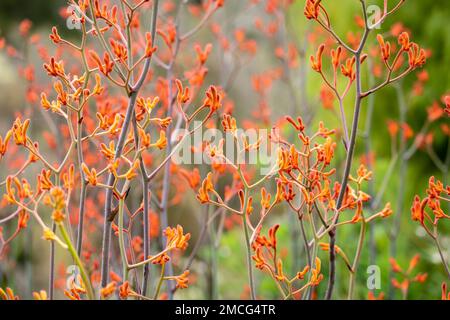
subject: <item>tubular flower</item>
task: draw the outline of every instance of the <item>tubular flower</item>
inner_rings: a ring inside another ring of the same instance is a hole
[[[316,19],[318,19],[320,11],[320,4],[322,0],[307,0],[305,5],[304,12],[305,17],[309,20]]]
[[[442,283],[442,298],[440,299],[445,300],[450,300],[450,292],[447,293],[447,285],[444,281],[444,283]]]
[[[13,130],[9,130],[6,135],[4,139],[4,141],[0,135],[0,160],[6,153],[9,141],[12,135]]]
[[[391,204],[388,202],[385,206],[381,212],[378,213],[382,216],[380,217],[386,218],[392,215],[393,214],[393,210],[391,208]]]
[[[107,159],[111,161],[114,159],[115,155],[115,145],[113,140],[109,142],[109,147],[107,146],[103,143],[101,143],[100,148],[101,148],[101,152]]]
[[[110,39],[110,42],[112,50],[114,54],[120,61],[124,62],[127,60],[128,54],[126,47],[117,41],[113,39]]]
[[[265,188],[261,188],[261,206],[265,209],[267,210],[271,206],[270,202],[271,198],[271,194],[267,192]]]
[[[167,140],[165,131],[161,130],[160,133],[159,139],[154,143],[154,146],[161,150],[162,149],[164,149],[167,145]]]
[[[179,249],[184,250],[186,249],[188,245],[188,241],[190,238],[190,233],[184,234],[183,232],[183,228],[179,225],[178,224],[176,228],[172,228],[168,227],[165,229],[164,234],[167,238],[167,248],[171,249],[175,248]]]
[[[48,298],[47,294],[45,290],[41,290],[38,292],[33,292],[33,299],[36,300],[48,300]]]
[[[87,182],[93,186],[96,186],[98,182],[97,176],[97,172],[95,168],[89,169],[83,162],[81,166],[87,180]]]
[[[312,268],[311,270],[311,274],[310,285],[313,286],[318,286],[323,279],[323,274],[319,273],[321,272],[321,260],[317,257],[316,256],[315,264],[315,268]]]
[[[332,63],[334,70],[338,70],[337,69],[340,63],[342,51],[342,47],[340,46],[336,49],[338,50],[331,50],[332,62]]]
[[[280,259],[278,259],[276,267],[276,274],[275,276],[276,280],[281,281],[287,280],[283,272],[283,267],[282,260]]]
[[[114,280],[106,285],[106,287],[100,289],[100,294],[102,299],[107,299],[114,294],[117,289],[117,284]]]
[[[212,44],[208,43],[205,47],[203,51],[200,45],[195,45],[195,50],[197,54],[198,59],[201,65],[205,64],[212,49]]]
[[[114,66],[114,62],[111,58],[107,52],[105,52],[103,58],[103,63],[100,58],[95,51],[90,51],[90,56],[94,61],[96,64],[100,72],[107,76],[112,72]]]
[[[146,39],[145,56],[146,58],[150,58],[153,54],[153,53],[157,51],[158,47],[157,46],[153,47],[153,43],[151,35],[148,31],[145,35]]]
[[[8,287],[4,290],[1,287],[0,290],[0,299],[3,300],[19,300],[19,297],[15,295],[12,289]]]
[[[30,122],[29,118],[22,123],[20,119],[21,118],[17,118],[14,123],[12,129],[12,135],[17,146],[18,145],[26,145],[27,139],[27,132]]]
[[[410,67],[414,69],[420,67],[424,65],[426,61],[426,57],[424,49],[420,48],[416,43],[412,43],[410,50],[408,52],[409,63]]]
[[[43,169],[41,173],[38,177],[38,190],[49,190],[53,187],[53,183],[52,183],[50,178],[51,174],[51,171],[49,170],[45,170]]]
[[[385,42],[383,36],[379,34],[377,35],[377,39],[379,43],[382,57],[385,62],[388,61],[391,53],[391,46],[389,42]]]
[[[56,44],[60,43],[62,39],[61,38],[56,27],[54,25],[52,28],[52,32],[49,37],[52,41]]]
[[[235,133],[237,129],[236,120],[235,118],[227,114],[224,114],[221,122],[222,124],[222,126],[225,132],[230,132],[234,134]]]
[[[322,72],[322,58],[325,47],[325,45],[323,44],[321,44],[318,49],[315,58],[312,54],[310,58],[311,65],[313,70],[320,73]]]
[[[310,268],[309,266],[305,266],[305,268],[301,271],[298,272],[296,276],[297,279],[299,280],[303,280],[308,272],[309,272]]]
[[[201,188],[199,188],[197,196],[197,198],[202,204],[204,203],[208,203],[210,200],[209,196],[209,192],[214,190],[214,188],[212,182],[212,173],[208,173],[207,177],[203,180]]]
[[[128,298],[129,295],[133,292],[130,287],[128,281],[125,281],[119,288],[119,295],[120,299],[124,299]]]
[[[177,100],[180,105],[184,104],[189,101],[190,97],[190,94],[189,87],[183,88],[182,82],[178,79],[175,80],[178,91],[177,98]]]
[[[425,215],[425,206],[426,206],[428,202],[428,198],[425,199],[421,201],[419,197],[419,196],[416,195],[412,206],[411,208],[412,220],[414,221],[418,221],[422,224],[424,223]]]
[[[206,93],[206,97],[203,103],[202,107],[205,107],[210,109],[210,114],[214,112],[220,108],[221,107],[222,99],[222,95],[219,91],[215,86],[210,86],[207,92]]]
[[[48,75],[55,77],[65,77],[65,73],[63,63],[62,61],[58,62],[56,62],[54,57],[51,57],[50,63],[48,64],[44,64],[44,69],[47,71]]]
[[[398,40],[398,42],[401,46],[403,51],[409,51],[412,45],[412,44],[410,41],[409,36],[407,32],[403,32],[399,35]]]
[[[255,267],[258,269],[263,270],[266,265],[266,263],[264,257],[262,253],[262,247],[260,246],[255,249],[255,253],[252,257],[252,258],[255,262]]]
[[[176,283],[176,288],[185,289],[183,288],[188,288],[188,285],[189,281],[188,277],[190,273],[189,270],[186,270],[180,275],[173,278],[175,279],[177,284]]]
[[[24,210],[21,210],[19,213],[18,225],[17,226],[20,231],[20,229],[24,229],[27,227],[27,223],[28,223],[30,217],[29,213]]]
[[[356,61],[356,58],[354,57],[347,59],[345,65],[341,65],[341,71],[342,75],[348,78],[352,81],[354,81],[356,77],[356,73],[353,67]]]

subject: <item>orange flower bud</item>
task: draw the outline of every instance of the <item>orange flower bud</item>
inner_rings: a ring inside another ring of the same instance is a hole
[[[54,25],[52,28],[52,32],[49,37],[52,41],[56,44],[60,43],[62,39],[61,38],[58,33],[57,29]]]
[[[385,42],[383,37],[381,34],[377,34],[377,39],[379,43],[382,57],[385,62],[388,61],[389,58],[391,53],[391,46],[389,42]]]
[[[157,46],[153,47],[152,43],[153,43],[151,35],[148,31],[145,35],[146,39],[145,56],[147,58],[151,57],[153,54],[158,48]]]
[[[17,118],[14,123],[12,129],[12,135],[17,146],[18,145],[26,145],[27,139],[27,132],[30,122],[29,118],[22,123],[20,119],[21,118]]]
[[[322,58],[325,47],[325,45],[323,44],[321,44],[318,49],[315,58],[312,54],[310,58],[312,69],[317,72],[321,73],[322,71]]]

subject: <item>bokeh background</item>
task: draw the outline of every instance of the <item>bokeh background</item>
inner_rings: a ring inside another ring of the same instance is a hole
[[[425,68],[430,78],[418,96],[412,89],[418,79],[414,73],[400,83],[406,97],[407,111],[406,120],[415,133],[419,132],[427,116],[427,108],[435,102],[440,103],[442,96],[450,91],[450,6],[447,0],[414,0],[406,2],[405,6],[383,24],[379,32],[387,34],[396,22],[400,22],[411,32],[413,40],[431,51]],[[447,182],[448,173],[439,171],[426,151],[420,150],[409,161],[404,180],[399,179],[399,161],[385,192],[383,202],[391,202],[396,216],[401,215],[398,242],[398,262],[405,267],[416,253],[422,256],[416,271],[429,273],[425,284],[413,284],[408,297],[414,299],[436,299],[440,297],[440,286],[445,277],[437,252],[428,237],[410,218],[410,207],[415,194],[424,195],[429,175],[433,175]],[[308,34],[315,28],[303,16],[304,1],[297,0],[288,10],[286,24],[289,40],[305,50],[299,61],[300,66],[291,69],[293,88],[281,82],[275,84],[268,97],[271,121],[275,121],[285,114],[296,116],[301,113],[301,106],[305,101],[317,112],[314,125],[318,123],[317,119],[323,120],[329,128],[339,126],[336,114],[324,108],[319,98],[322,85],[319,77],[309,71],[309,56],[315,52],[315,47],[308,42]],[[240,14],[247,1],[235,0],[226,0],[224,11],[219,14],[217,20],[233,17],[233,26],[246,28],[248,36],[259,43],[258,53],[248,61],[236,77],[229,93],[235,103],[235,114],[240,122],[248,118],[257,107],[257,97],[251,88],[251,80],[254,75],[274,68],[281,63],[273,54],[278,39],[269,39],[256,30],[254,24],[256,19],[262,17],[265,22],[271,20],[263,11],[264,5]],[[65,28],[65,21],[60,14],[66,2],[54,0],[0,0],[0,35],[17,48],[21,48],[23,44],[18,33],[18,25],[24,19],[30,19],[33,23],[32,32],[42,34],[46,39],[52,25],[57,25],[63,36],[76,37],[76,33]],[[235,298],[243,292],[243,285],[246,281],[245,264],[240,228],[228,230],[223,236],[219,250],[202,249],[200,256],[206,261],[216,254],[218,268],[219,298]],[[377,190],[391,160],[391,140],[387,128],[387,119],[399,120],[398,88],[394,86],[377,93],[374,99],[373,127],[371,138],[375,163],[374,174]],[[46,287],[47,246],[35,243],[39,240],[22,237],[13,244],[12,254],[16,255],[16,269],[13,276],[0,273],[0,286],[18,284],[25,289],[28,278],[34,291]],[[371,231],[373,236],[373,249],[367,239],[357,282],[357,297],[367,298],[366,269],[372,262],[380,267],[382,280],[381,291],[388,294],[390,279],[390,234],[395,218],[375,223]],[[0,131],[2,135],[6,133],[15,117],[15,112],[26,109],[24,81],[18,76],[16,63],[9,58],[4,50],[0,52]],[[345,37],[350,30],[358,30],[353,17],[359,12],[359,1],[351,0],[323,1],[333,19],[333,23],[338,33]],[[306,259],[299,253],[299,262],[288,261],[293,257],[292,250],[300,249],[287,243],[292,234],[288,226],[292,220],[288,213],[280,210],[271,220],[285,225],[280,230],[280,243],[284,243],[289,266],[304,265]],[[170,221],[182,221],[186,229],[195,233],[198,228],[188,224],[199,220],[186,218],[204,213],[195,201],[187,200],[182,205],[182,210],[172,210]],[[445,119],[432,124],[430,129],[434,133],[433,150],[443,162],[449,152],[449,137],[442,132],[440,125],[449,120]],[[352,257],[355,250],[358,230],[354,228],[342,228],[338,242]],[[210,275],[199,273],[199,285],[179,295],[186,298],[208,298],[212,294],[201,288],[207,285]],[[277,298],[277,292],[271,280],[257,271],[259,287],[266,298]],[[447,259],[450,260],[450,223],[444,220],[441,224],[442,243]],[[348,273],[341,261],[338,265],[338,277],[346,280],[339,281],[337,289],[338,296],[345,296]],[[32,271],[21,268],[21,261],[26,259],[26,246],[32,246],[35,265]],[[214,60],[207,66],[211,69],[206,83],[220,83]],[[302,65],[307,69],[306,97],[301,97]],[[403,209],[398,213],[398,194],[403,182],[405,193]],[[203,32],[197,36],[199,42],[204,43],[211,39],[211,33]],[[365,153],[363,139],[358,140],[357,160]],[[289,90],[293,90],[300,108],[293,108]],[[361,135],[364,129],[364,121],[368,106],[365,104],[362,117]],[[345,107],[350,121],[352,105],[348,102]],[[0,175],[3,179],[6,173],[0,163]],[[401,298],[399,292],[394,292],[392,298]],[[322,252],[323,261],[327,261],[327,254]],[[327,263],[324,263],[324,273],[327,274]],[[380,5],[383,1],[368,1]],[[372,44],[376,44],[373,35],[370,40]],[[6,213],[0,209],[0,218]],[[38,65],[38,59],[30,57]],[[320,296],[325,285],[319,291]]]

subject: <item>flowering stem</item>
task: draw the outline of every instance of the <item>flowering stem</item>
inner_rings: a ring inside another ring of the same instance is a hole
[[[50,261],[49,280],[49,300],[53,300],[54,296],[54,290],[55,264],[55,246],[54,241],[50,241]],[[53,221],[52,226],[52,232],[55,232],[56,225]]]
[[[434,240],[440,256],[441,260],[442,263],[444,267],[447,274],[448,279],[450,280],[450,271],[447,263],[442,251],[441,244],[440,246],[439,240],[436,232],[436,237],[434,237]]]
[[[103,238],[102,243],[101,286],[104,287],[108,284],[109,263],[111,228],[110,213],[111,215],[112,199],[113,192],[112,188],[106,188],[104,215]],[[132,86],[125,119],[121,131],[115,153],[115,159],[120,158],[122,154],[123,149],[126,138],[134,110],[135,103],[139,92],[146,78],[151,62],[151,56],[145,62],[142,73],[136,84]],[[159,1],[155,0],[153,3],[152,24],[151,29],[152,39],[155,39],[156,29],[156,23],[158,11],[158,5]],[[107,186],[112,187],[115,181],[114,175],[111,172],[108,177]]]
[[[353,120],[350,139],[345,164],[344,174],[342,180],[336,206],[337,210],[333,224],[337,223],[339,218],[339,211],[342,205],[346,191],[348,180],[350,174],[356,142],[358,127],[361,104],[363,98],[362,94],[361,71],[361,54],[368,37],[370,30],[367,26],[367,16],[366,19],[366,28],[358,49],[354,54],[355,59],[356,91],[356,95]],[[336,272],[335,268],[336,264],[336,254],[335,250],[336,232],[336,228],[335,228],[329,232],[330,238],[330,263],[328,285],[325,297],[327,300],[331,299],[334,287]],[[364,13],[366,16],[366,10],[365,1],[361,0]]]
[[[123,219],[124,211],[124,200],[122,197],[119,201],[118,215],[119,241],[119,246],[122,262],[123,274],[122,272],[123,282],[124,282],[128,280],[128,264],[125,245],[124,236],[124,229],[123,231],[124,225],[124,217]]]
[[[58,223],[58,226],[64,241],[65,242],[72,257],[74,261],[78,267],[79,268],[81,277],[86,288],[88,298],[91,300],[95,299],[94,298],[94,294],[90,280],[82,263],[68,235],[65,227],[63,223]]]
[[[353,298],[355,282],[357,274],[357,270],[359,265],[361,253],[365,238],[367,224],[363,217],[363,219],[361,223],[361,228],[358,245],[355,257],[350,275],[349,285],[348,300],[352,300]]]
[[[254,300],[256,299],[254,283],[254,279],[252,265],[251,250],[251,246],[249,233],[247,223],[247,211],[249,200],[249,191],[247,187],[245,187],[244,194],[243,216],[243,226],[245,238],[247,252],[247,262],[249,282],[250,289],[251,299]]]
[[[154,299],[155,300],[157,299],[164,279],[165,271],[165,263],[163,263],[161,267],[161,273],[159,281],[155,292]]]

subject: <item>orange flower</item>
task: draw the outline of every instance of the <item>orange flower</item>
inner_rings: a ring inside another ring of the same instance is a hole
[[[106,285],[106,287],[100,289],[100,294],[102,299],[107,299],[112,295],[113,295],[117,288],[117,284],[115,281],[113,281]]]
[[[162,130],[161,129],[159,138],[153,145],[156,147],[160,149],[164,149],[167,145],[167,140],[165,131]]]
[[[188,277],[190,272],[188,271],[190,270],[186,270],[180,275],[173,278],[177,281],[176,288],[178,288],[183,289],[188,287],[188,283],[189,281]]]
[[[419,197],[419,196],[416,195],[412,206],[411,208],[412,220],[415,221],[419,221],[423,226],[425,215],[424,209],[428,202],[428,198],[425,198],[422,202]]]
[[[337,49],[337,50],[332,49],[331,52],[332,60],[332,64],[335,71],[336,71],[338,66],[339,66],[342,52],[342,48],[340,45]]]
[[[267,192],[265,188],[263,188],[265,187],[261,188],[261,206],[265,209],[267,210],[270,206],[271,194]]]
[[[408,52],[409,63],[410,67],[414,69],[418,67],[422,67],[425,64],[426,60],[426,55],[424,50],[419,47],[416,43],[412,43],[411,46],[410,50]]]
[[[48,300],[47,294],[45,290],[41,290],[38,292],[33,292],[33,296],[34,300]]]
[[[380,46],[381,54],[384,61],[387,62],[389,59],[391,52],[391,46],[389,42],[385,42],[383,36],[380,34],[378,34],[377,37],[378,42]]]
[[[444,109],[436,102],[435,102],[428,108],[427,109],[428,117],[428,121],[433,122],[437,120],[443,116],[444,114]]]
[[[65,73],[63,63],[62,61],[56,62],[54,57],[51,57],[50,63],[48,64],[44,64],[44,69],[47,71],[48,75],[55,77],[65,77]]]
[[[96,52],[91,50],[89,53],[91,58],[92,58],[97,65],[98,68],[100,72],[107,76],[112,72],[114,66],[114,62],[106,51],[104,54],[103,59],[103,64],[100,58],[97,54]]]
[[[321,260],[317,257],[316,256],[315,264],[315,268],[312,268],[311,270],[311,274],[310,285],[313,286],[318,286],[323,279],[323,274],[319,273],[321,272]]]
[[[98,182],[97,177],[97,172],[95,168],[90,169],[85,165],[87,164],[82,163],[81,166],[82,169],[85,174],[87,180],[89,184],[93,185],[91,186],[96,186]]]
[[[450,300],[450,291],[447,296],[447,285],[444,281],[442,284],[442,300]]]
[[[320,6],[321,0],[307,0],[305,5],[304,12],[305,17],[309,20],[314,19],[318,19],[320,11],[321,5]]]
[[[309,272],[310,268],[309,266],[306,266],[303,270],[298,272],[296,276],[297,279],[299,280],[303,280],[308,272]]]
[[[183,104],[185,104],[190,98],[190,94],[189,87],[187,87],[183,89],[183,86],[180,80],[178,79],[175,80],[178,91],[177,100],[180,105]]]
[[[190,233],[184,234],[183,232],[183,228],[179,225],[178,224],[176,228],[167,227],[164,232],[164,234],[167,238],[167,248],[172,249],[170,248],[175,248],[184,250],[186,249],[188,245],[188,241],[190,238]]]
[[[6,135],[4,141],[0,135],[0,159],[4,156],[7,150],[8,144],[10,139],[12,135],[12,130],[9,130]]]
[[[202,51],[202,48],[198,44],[194,47],[197,54],[197,57],[201,65],[205,64],[212,49],[212,44],[208,43]]]
[[[126,281],[120,286],[119,287],[119,297],[122,299],[126,299],[133,291],[131,290],[129,286],[129,283],[130,282]]]
[[[207,92],[206,93],[206,97],[203,103],[202,107],[205,107],[210,109],[210,114],[211,114],[220,108],[222,104],[221,102],[222,100],[222,95],[219,91],[215,86],[210,86]]]
[[[61,38],[58,33],[57,29],[54,25],[52,28],[52,32],[49,37],[52,41],[56,44],[60,43],[62,39]]]
[[[8,287],[4,290],[1,287],[0,290],[0,299],[3,300],[19,300],[19,297],[15,295],[12,289]]]
[[[154,52],[156,52],[158,48],[157,46],[154,46],[154,48],[152,43],[153,43],[151,35],[148,31],[145,35],[146,39],[145,57],[148,58],[152,56]]]
[[[399,35],[398,40],[398,42],[401,46],[403,51],[409,51],[412,45],[412,44],[410,41],[409,36],[407,32],[403,32]]]
[[[354,71],[353,67],[356,61],[356,58],[354,57],[347,59],[345,65],[341,65],[341,73],[352,81],[354,81],[356,77],[355,69]]]
[[[26,145],[27,139],[27,132],[30,122],[29,118],[22,123],[20,119],[21,118],[17,118],[14,123],[12,129],[12,135],[17,146],[18,145]]]
[[[51,170],[47,170],[43,169],[40,175],[38,175],[38,190],[49,190],[53,187],[53,183],[51,181],[51,177],[50,179],[51,174]]]
[[[322,56],[325,48],[325,44],[321,44],[318,49],[315,58],[312,54],[310,58],[311,65],[313,70],[320,73],[322,72]]]
[[[214,190],[214,188],[212,182],[212,173],[210,172],[204,180],[203,180],[201,188],[198,191],[197,198],[202,204],[210,202],[209,201],[209,195],[208,195],[210,191]]]

